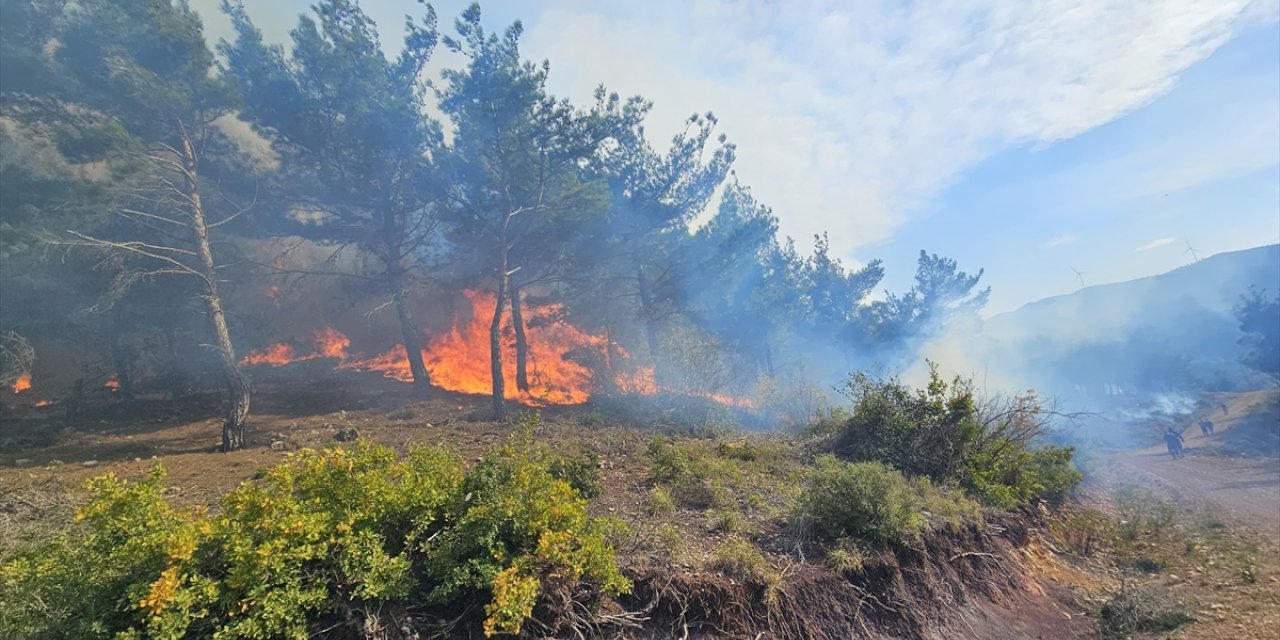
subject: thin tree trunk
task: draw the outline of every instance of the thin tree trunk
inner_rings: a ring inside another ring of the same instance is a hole
[[[164,332],[167,350],[168,388],[169,399],[174,400],[186,395],[187,385],[187,376],[183,369],[178,347],[178,330],[175,322],[168,325]]]
[[[637,283],[641,306],[641,312],[647,343],[653,366],[653,380],[660,385],[662,369],[658,340],[654,303],[648,282],[642,267],[637,267]]]
[[[412,377],[415,391],[424,392],[429,388],[430,378],[425,366],[419,334],[408,298],[403,269],[399,264],[388,265],[389,280],[393,290],[393,296]]]
[[[505,393],[502,366],[501,321],[507,294],[508,264],[506,231],[504,222],[500,240],[495,302],[490,328],[490,356],[494,420],[505,421],[507,416],[504,398]]]
[[[767,339],[762,340],[763,352],[767,375],[771,378],[775,378],[775,373],[771,347]]]
[[[111,358],[115,378],[119,385],[118,394],[123,400],[130,401],[134,399],[132,379],[130,373],[130,364],[127,351],[122,344],[119,313],[114,311],[111,315],[110,328],[111,338],[110,342]]]
[[[516,352],[516,380],[517,388],[521,391],[528,392],[530,388],[527,372],[528,346],[521,306],[522,306],[520,289],[515,279],[509,282],[512,322],[514,327]]]
[[[182,136],[182,145],[185,186],[185,196],[189,200],[194,240],[204,284],[204,299],[215,344],[213,345],[219,358],[226,388],[227,398],[222,433],[221,451],[231,451],[243,448],[246,444],[245,430],[250,408],[250,388],[248,380],[240,370],[236,358],[220,296],[217,288],[218,276],[209,241],[208,229],[198,188],[197,161],[193,144],[185,132]]]

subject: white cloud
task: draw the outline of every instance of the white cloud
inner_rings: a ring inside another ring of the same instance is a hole
[[[1175,237],[1163,237],[1142,245],[1134,249],[1134,253],[1146,251],[1171,244],[1177,241]]]
[[[552,60],[552,88],[581,100],[600,81],[625,94],[639,93],[657,102],[649,128],[658,142],[674,132],[689,112],[714,110],[739,148],[738,173],[781,218],[783,232],[801,239],[829,229],[834,248],[844,254],[884,241],[908,215],[967,169],[1008,146],[1048,143],[1080,134],[1140,107],[1170,90],[1183,70],[1212,53],[1247,22],[1274,19],[1274,0],[1213,2],[1204,0],[1102,0],[1081,5],[1075,1],[923,3],[912,6],[815,0],[785,4],[761,1],[701,0],[688,4],[671,1],[599,8],[562,0],[527,18],[526,54]]]
[[[1074,243],[1078,240],[1078,236],[1073,233],[1065,233],[1053,237],[1047,240],[1043,245],[1047,248],[1051,248]]]

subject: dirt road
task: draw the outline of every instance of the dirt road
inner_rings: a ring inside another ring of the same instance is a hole
[[[1235,425],[1237,416],[1243,415],[1244,406],[1232,406],[1230,417],[1212,416],[1217,426],[1214,435],[1206,437],[1194,425],[1200,420],[1198,415],[1187,420],[1190,427],[1183,433],[1188,452],[1184,459],[1173,460],[1163,445],[1140,451],[1119,454],[1116,458],[1116,470],[1121,478],[1129,474],[1145,477],[1219,513],[1221,517],[1237,522],[1268,536],[1271,540],[1280,540],[1280,457],[1245,457],[1217,455],[1207,451],[1211,440],[1225,437]]]

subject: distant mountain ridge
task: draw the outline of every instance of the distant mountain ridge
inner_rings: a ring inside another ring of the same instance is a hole
[[[1250,249],[1217,254],[1162,274],[1124,282],[1090,286],[1072,293],[1043,299],[985,320],[980,337],[982,360],[1042,388],[1107,395],[1190,390],[1241,390],[1262,384],[1251,371],[1240,364],[1242,334],[1232,310],[1249,286],[1265,289],[1270,297],[1280,291],[1280,245],[1267,245]]]

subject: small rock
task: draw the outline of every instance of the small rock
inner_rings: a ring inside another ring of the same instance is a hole
[[[93,467],[99,464],[100,463],[96,460],[88,460],[81,463],[85,467]]]
[[[347,427],[338,430],[334,437],[335,440],[341,442],[347,442],[354,441],[359,438],[359,431],[353,427]]]
[[[24,466],[33,462],[29,459],[22,458],[24,459],[17,459],[14,463],[18,466]]]
[[[288,447],[288,443],[282,440],[278,440],[271,442],[270,447],[271,451],[286,451]]]

